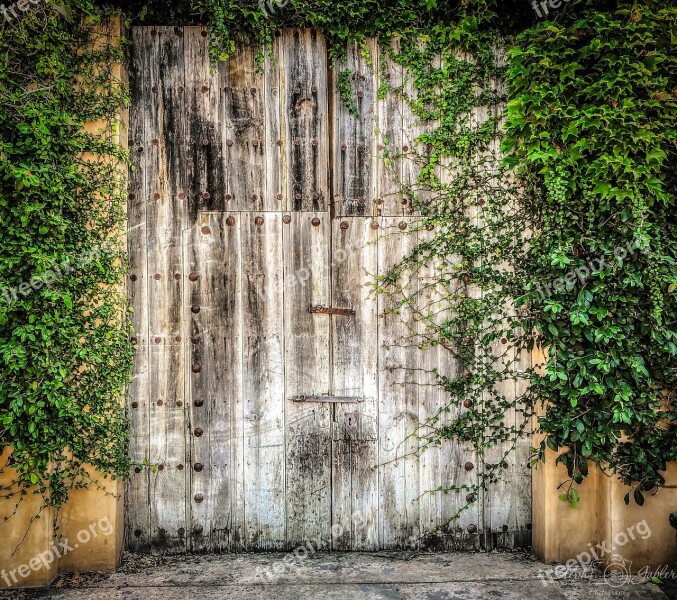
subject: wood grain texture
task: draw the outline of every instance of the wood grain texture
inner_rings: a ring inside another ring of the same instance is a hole
[[[376,139],[375,135],[376,79],[373,61],[377,59],[377,47],[373,40],[369,40],[364,48],[357,44],[352,44],[348,47],[345,62],[334,66],[332,73],[334,95],[332,99],[333,107],[333,120],[332,124],[333,142],[332,154],[333,158],[332,173],[333,193],[336,215],[354,216],[376,215],[376,180],[375,175]],[[351,101],[355,114],[342,101],[338,87],[338,79],[343,69],[350,71]]]
[[[129,276],[127,284],[127,294],[130,305],[133,309],[132,322],[136,347],[131,381],[127,396],[127,408],[132,433],[129,443],[130,460],[139,467],[133,468],[126,486],[125,503],[125,525],[126,547],[135,552],[146,552],[150,550],[149,470],[142,466],[149,456],[149,374],[148,297],[146,207],[147,203],[146,172],[146,163],[143,151],[146,144],[142,106],[148,90],[144,58],[149,58],[149,52],[145,50],[145,29],[135,28],[132,32],[132,42],[136,50],[132,55],[130,74],[130,86],[132,98],[129,129],[130,156],[133,168],[129,174],[127,222],[127,237],[129,257]]]
[[[284,385],[282,219],[279,213],[248,213],[242,213],[243,351],[244,460],[245,476],[245,546],[247,550],[271,550],[284,548],[286,543],[285,471],[284,449],[285,445],[285,408]]]
[[[343,527],[344,534],[333,540],[335,549],[371,550],[378,548],[378,366],[376,341],[377,337],[377,300],[373,289],[366,285],[377,274],[378,262],[377,248],[378,230],[371,226],[377,222],[362,217],[346,218],[333,218],[332,231],[332,306],[353,308],[357,313],[352,317],[332,316],[332,357],[333,393],[337,395],[363,396],[364,401],[356,405],[334,405],[333,425],[332,524]]]
[[[284,54],[282,110],[286,137],[283,141],[286,152],[287,178],[287,211],[323,211],[328,207],[329,169],[329,145],[327,87],[327,51],[325,38],[316,30],[306,29],[282,31]]]
[[[379,494],[380,548],[408,548],[417,547],[420,527],[419,486],[419,466],[417,428],[419,421],[418,395],[419,391],[417,365],[420,355],[416,342],[417,325],[412,307],[401,299],[415,295],[419,287],[415,274],[408,270],[399,279],[396,293],[383,294],[378,297],[378,341],[379,407],[378,427],[379,431]],[[416,246],[418,238],[416,230],[412,230],[412,219],[404,220],[399,216],[379,219],[382,227],[378,245],[378,273],[380,277],[387,276]]]
[[[242,392],[242,304],[240,215],[236,213],[201,213],[197,224],[185,234],[184,261],[186,268],[185,281],[186,345],[190,347],[190,368],[186,370],[189,381],[189,404],[190,424],[187,434],[191,443],[191,487],[189,500],[191,508],[191,551],[221,551],[242,549],[244,527],[243,403]]]
[[[328,395],[330,391],[330,315],[310,314],[308,309],[311,304],[329,305],[330,301],[330,270],[328,250],[331,238],[331,222],[327,213],[296,212],[290,215],[291,221],[283,226],[284,280],[285,387],[286,395],[286,471],[287,541],[293,548],[307,540],[326,535],[331,516],[331,406],[321,403],[291,403],[290,398],[303,395]]]
[[[177,89],[183,84],[182,45],[173,28],[153,28],[146,37],[145,50],[148,54],[147,79],[150,88],[144,114],[146,140],[151,142],[146,151],[147,185],[147,251],[149,319],[150,454],[149,461],[156,469],[150,476],[149,500],[150,504],[152,550],[159,553],[182,551],[186,549],[186,469],[179,470],[178,465],[186,465],[186,448],[184,402],[184,356],[182,340],[182,263],[181,240],[185,203],[178,196],[182,171],[178,166],[179,158],[175,152],[175,118],[183,109]]]

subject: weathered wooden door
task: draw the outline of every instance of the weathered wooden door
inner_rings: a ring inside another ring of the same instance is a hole
[[[404,82],[402,71],[381,61],[374,43],[368,58],[356,48],[349,51],[349,67],[355,74],[358,117],[352,115],[338,97],[323,38],[312,30],[286,30],[274,39],[274,58],[259,68],[253,48],[241,48],[235,57],[210,72],[206,34],[199,28],[143,28],[134,28],[130,146],[135,168],[131,171],[129,200],[130,296],[133,305],[137,351],[129,404],[132,460],[153,466],[136,468],[127,490],[127,538],[130,549],[163,552],[284,549],[320,538],[325,548],[368,550],[418,546],[420,535],[444,525],[466,501],[465,497],[424,494],[440,485],[475,481],[475,471],[463,467],[478,460],[468,447],[455,443],[416,455],[415,426],[444,407],[444,392],[432,384],[431,368],[454,372],[454,361],[438,351],[415,348],[416,324],[407,312],[388,313],[390,299],[376,296],[368,283],[391,268],[424,234],[409,233],[416,222],[400,192],[400,181],[416,177],[406,164],[386,167],[382,145],[411,146],[418,129],[405,101],[377,99],[377,74],[387,71],[393,85]],[[483,539],[510,546],[527,543],[530,508],[529,476],[515,460],[505,479],[435,539],[441,547],[474,547]]]

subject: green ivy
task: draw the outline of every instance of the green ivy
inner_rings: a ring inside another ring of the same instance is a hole
[[[1,489],[1,497],[14,499],[18,505],[30,491],[42,495],[45,506],[61,506],[71,489],[92,483],[85,466],[92,465],[107,477],[123,476],[128,473],[127,438],[128,430],[122,395],[129,378],[132,354],[126,303],[120,287],[127,263],[120,239],[127,195],[115,173],[115,164],[126,164],[126,152],[112,141],[120,126],[116,116],[127,101],[125,87],[113,79],[112,63],[123,59],[124,48],[103,39],[95,48],[88,46],[97,34],[100,15],[86,0],[76,0],[57,10],[45,2],[1,25],[0,50],[0,233],[0,449],[12,451],[2,467],[16,470],[15,480]],[[84,131],[84,124],[101,119],[108,125],[104,137]]]

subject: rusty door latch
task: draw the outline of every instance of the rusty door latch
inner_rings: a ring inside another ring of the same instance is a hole
[[[301,396],[290,397],[289,400],[296,402],[335,403],[348,403],[363,402],[364,398],[360,397],[348,396],[315,395],[299,395]]]
[[[318,314],[340,315],[343,316],[354,316],[356,312],[352,309],[348,308],[342,308],[326,307],[322,305],[310,305],[309,309],[309,313]]]

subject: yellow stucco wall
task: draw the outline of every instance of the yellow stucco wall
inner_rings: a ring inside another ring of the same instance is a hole
[[[48,585],[58,573],[76,571],[113,571],[119,563],[123,545],[124,522],[123,505],[124,482],[103,479],[91,468],[90,474],[95,483],[87,490],[72,490],[68,501],[57,513],[51,509],[44,510],[38,519],[33,519],[44,504],[42,497],[27,494],[16,511],[16,497],[0,500],[0,588],[37,587]],[[124,110],[119,116],[123,126],[111,130],[110,124],[103,122],[87,123],[86,131],[107,136],[122,146],[127,147],[127,114]],[[94,42],[97,47],[109,42],[115,44],[122,34],[122,20],[115,16],[106,26],[101,28]],[[14,478],[13,469],[0,469],[0,486],[9,486]],[[126,74],[121,64],[115,64],[113,70],[113,80],[125,83]],[[9,454],[9,449],[0,459],[0,465],[5,465]],[[126,166],[121,164],[119,172],[121,178],[126,177]]]

